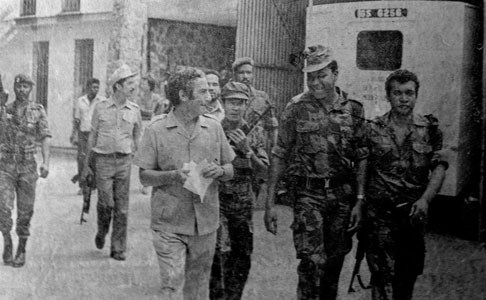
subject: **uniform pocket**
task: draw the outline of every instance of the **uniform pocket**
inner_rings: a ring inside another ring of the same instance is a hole
[[[296,126],[296,130],[298,134],[299,143],[301,148],[303,152],[308,153],[314,153],[319,152],[322,148],[322,140],[319,134],[320,126],[318,122],[301,120],[298,120]]]
[[[309,209],[303,209],[295,212],[294,220],[291,226],[296,253],[298,259],[308,257],[314,254],[322,254],[324,244],[322,230],[323,218],[317,210]]]
[[[431,145],[423,143],[418,142],[414,142],[412,145],[413,151],[413,165],[416,167],[427,167],[430,163],[431,157],[433,150]]]
[[[319,123],[317,122],[312,121],[298,120],[296,126],[296,131],[300,133],[307,133],[317,131],[319,130]]]

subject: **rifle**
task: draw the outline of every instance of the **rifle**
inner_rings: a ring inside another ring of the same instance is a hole
[[[85,179],[80,176],[79,175],[78,179],[84,181],[81,185],[82,186],[83,198],[83,207],[81,212],[80,221],[80,225],[84,224],[83,223],[83,222],[87,222],[84,218],[84,213],[88,214],[90,208],[91,194],[94,189],[96,189],[96,180],[94,158],[92,155],[89,160],[89,165],[93,173],[94,174],[89,174]]]
[[[83,222],[87,222],[84,218],[84,213],[88,214],[89,212],[90,207],[91,195],[93,188],[93,183],[94,179],[92,175],[88,175],[87,179],[86,177],[86,182],[82,189],[83,195],[83,207],[81,212],[80,221],[80,225],[84,224],[83,223]]]
[[[268,105],[265,109],[262,114],[258,115],[258,118],[254,119],[253,122],[249,123],[246,124],[248,125],[244,127],[246,128],[242,128],[242,129],[246,136],[247,135],[251,132],[263,117],[272,107],[271,105]]]
[[[356,292],[355,291],[353,287],[353,285],[355,277],[357,278],[358,282],[362,289],[369,289],[372,287],[364,284],[361,277],[359,273],[362,260],[364,259],[365,253],[365,245],[363,241],[361,241],[358,237],[358,244],[356,252],[356,258],[355,256],[356,261],[354,266],[352,275],[350,283],[348,289],[348,293]]]

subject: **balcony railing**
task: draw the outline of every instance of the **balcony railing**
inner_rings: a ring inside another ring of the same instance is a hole
[[[21,11],[20,15],[23,16],[31,16],[36,14],[36,0],[21,0]]]
[[[63,0],[62,7],[62,11],[65,12],[79,12],[80,10],[80,0]]]

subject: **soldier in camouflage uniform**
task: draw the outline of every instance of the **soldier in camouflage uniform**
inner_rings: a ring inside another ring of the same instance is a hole
[[[438,120],[431,115],[422,116],[413,112],[419,89],[419,82],[415,74],[406,70],[397,70],[386,79],[386,94],[392,109],[384,115],[376,118],[368,127],[365,142],[369,149],[368,168],[366,183],[366,199],[363,208],[364,217],[362,236],[366,239],[368,264],[371,272],[372,300],[407,300],[412,298],[413,287],[417,277],[423,270],[425,252],[424,229],[429,203],[438,191],[445,175],[445,171],[448,165],[442,152],[442,134],[438,127]]]
[[[268,193],[264,220],[267,231],[277,234],[277,217],[274,207],[275,187],[283,172],[292,176],[294,196],[294,219],[292,227],[297,257],[300,261],[297,271],[298,277],[297,299],[336,299],[339,277],[345,255],[351,250],[351,237],[361,218],[361,207],[354,205],[358,197],[363,198],[363,181],[357,181],[356,168],[362,169],[362,158],[366,157],[366,149],[358,148],[363,129],[363,107],[359,102],[348,99],[341,93],[337,92],[335,85],[338,73],[338,66],[329,48],[318,45],[307,49],[307,66],[302,70],[308,74],[308,91],[301,95],[300,99],[289,105],[282,113],[277,143],[273,150]]]
[[[237,59],[236,59],[232,65],[235,81],[246,84],[249,88],[249,100],[244,114],[244,118],[249,124],[253,124],[256,122],[264,129],[265,135],[265,148],[268,154],[270,153],[272,148],[276,143],[278,132],[278,123],[275,112],[275,105],[266,92],[256,89],[253,85],[254,78],[253,69],[255,63],[251,57],[242,57]],[[254,187],[260,203],[265,200],[260,200],[266,197],[267,186],[266,182],[268,178],[267,174],[263,174],[254,179]]]
[[[43,178],[47,177],[49,168],[49,141],[51,136],[48,127],[46,113],[42,105],[28,101],[34,82],[26,75],[20,74],[15,77],[14,88],[16,99],[5,107],[1,108],[1,126],[4,130],[1,137],[0,178],[0,229],[4,238],[3,262],[14,267],[22,267],[26,261],[25,248],[29,234],[30,221],[32,217],[34,208],[36,182],[38,178],[37,167],[35,156],[37,144],[41,142],[43,162],[40,167],[40,176]],[[17,199],[17,217],[16,230],[19,240],[16,256],[12,257],[12,240],[10,232],[12,228],[12,210],[14,206],[14,199]]]
[[[245,109],[244,118],[248,123],[253,124],[255,120],[259,120],[259,125],[264,128],[268,143],[266,143],[267,151],[272,148],[276,141],[278,130],[278,122],[275,113],[275,106],[266,92],[256,89],[253,85],[253,67],[255,63],[251,57],[243,57],[235,60],[232,67],[234,73],[235,81],[246,84],[249,89],[249,99]]]
[[[249,90],[246,85],[236,82],[229,82],[222,88],[222,98],[225,110],[225,117],[221,123],[227,137],[235,151],[236,157],[233,162],[234,172],[234,179],[220,184],[219,192],[221,209],[221,225],[219,231],[219,244],[216,250],[211,281],[211,300],[222,299],[226,300],[241,299],[242,293],[249,274],[251,263],[251,254],[253,250],[253,236],[252,213],[255,197],[252,185],[253,178],[259,173],[267,174],[269,161],[265,148],[265,137],[263,128],[257,125],[251,128],[243,118],[244,113],[249,97]]]

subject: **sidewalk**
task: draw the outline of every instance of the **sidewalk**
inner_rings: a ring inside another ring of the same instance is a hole
[[[133,167],[130,200],[127,261],[121,262],[109,258],[109,239],[104,250],[97,250],[93,244],[96,231],[96,195],[92,200],[90,214],[86,216],[87,222],[80,226],[79,221],[83,198],[76,194],[78,187],[69,181],[76,171],[75,157],[70,153],[55,151],[51,161],[51,173],[47,180],[39,179],[36,204],[31,233],[27,248],[27,264],[18,270],[0,264],[0,299],[10,300],[91,299],[143,300],[158,299],[159,278],[157,262],[151,241],[150,225],[150,196],[139,193],[138,169]],[[479,249],[479,244],[437,234],[428,234],[426,264],[424,275],[420,277],[416,285],[414,300],[486,300],[486,252]],[[264,230],[262,210],[254,212],[254,250],[250,275],[244,294],[243,300],[280,300],[295,299],[297,281],[296,270],[297,262],[292,243],[292,237],[289,227],[292,220],[292,212],[288,207],[278,206],[279,234],[274,236]],[[354,261],[354,248],[345,263],[340,282],[339,299],[361,300],[371,299],[369,291],[360,290],[356,283],[357,293],[346,294]],[[362,264],[364,282],[369,282],[366,264]]]

